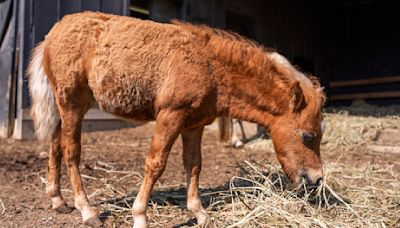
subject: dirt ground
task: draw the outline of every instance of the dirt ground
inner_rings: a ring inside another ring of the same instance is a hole
[[[81,168],[85,187],[91,203],[98,209],[107,227],[131,227],[133,220],[128,210],[122,211],[110,206],[110,202],[123,198],[127,204],[131,204],[141,181],[141,176],[143,172],[144,160],[152,136],[153,124],[148,124],[137,128],[87,133],[83,133]],[[82,227],[80,213],[76,210],[68,214],[59,214],[51,209],[50,201],[45,192],[47,153],[48,145],[41,145],[35,141],[18,141],[9,139],[0,141],[0,227]],[[175,144],[170,155],[166,170],[156,185],[151,200],[148,213],[149,223],[151,227],[184,227],[193,225],[194,218],[185,208],[185,199],[184,195],[185,179],[181,158],[181,142],[179,138]],[[216,124],[207,127],[204,135],[202,147],[203,159],[203,170],[201,176],[201,186],[203,194],[227,188],[230,178],[240,173],[236,163],[245,160],[278,163],[273,151],[264,151],[248,149],[236,149],[225,146],[217,140]],[[390,164],[394,166],[394,170],[400,171],[400,153],[385,153],[369,149],[371,145],[400,146],[400,130],[390,129],[382,132],[376,141],[369,144],[356,147],[348,147],[334,153],[322,154],[324,163],[340,162],[350,166],[363,166],[367,164]],[[62,170],[62,193],[71,206],[73,202],[71,188],[64,164]],[[203,202],[207,207],[209,197],[203,197]],[[172,215],[167,210],[176,210]],[[159,207],[167,204],[171,207]]]

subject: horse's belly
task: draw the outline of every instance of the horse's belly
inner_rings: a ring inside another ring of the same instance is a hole
[[[149,121],[154,119],[153,107],[154,97],[154,91],[153,84],[146,80],[135,80],[118,77],[106,76],[100,80],[99,79],[88,83],[91,88],[95,99],[102,110],[120,117],[122,118],[140,121]]]

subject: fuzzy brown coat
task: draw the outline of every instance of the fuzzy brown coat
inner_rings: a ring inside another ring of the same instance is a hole
[[[198,184],[201,167],[200,143],[204,125],[211,123],[216,117],[225,115],[257,123],[269,129],[280,161],[286,173],[295,184],[303,177],[310,183],[318,183],[322,177],[322,171],[319,146],[322,135],[321,123],[322,117],[320,109],[325,99],[316,78],[308,78],[294,67],[281,55],[234,34],[211,28],[177,22],[166,24],[100,13],[85,12],[66,16],[51,29],[44,42],[36,48],[29,69],[31,94],[33,101],[32,110],[38,137],[42,139],[51,137],[52,144],[49,162],[49,184],[47,191],[56,210],[64,212],[67,205],[61,196],[59,185],[59,169],[62,155],[67,165],[75,194],[75,207],[81,211],[84,221],[92,225],[100,223],[87,201],[79,173],[80,149],[80,127],[84,114],[96,101],[102,110],[123,118],[144,121],[156,120],[156,128],[149,154],[146,159],[144,180],[134,204],[133,211],[136,227],[146,226],[145,212],[148,198],[155,182],[164,170],[169,151],[176,138],[182,133],[184,151],[183,155],[188,183],[188,208],[193,212],[200,224],[205,221],[206,216],[199,197]]]

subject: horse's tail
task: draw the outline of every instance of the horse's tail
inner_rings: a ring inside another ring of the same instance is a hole
[[[59,112],[57,106],[55,102],[55,98],[48,79],[43,67],[43,62],[44,42],[41,42],[34,50],[28,67],[29,85],[29,89],[31,97],[32,102],[31,113],[36,131],[36,135],[39,140],[49,140],[53,134],[60,120]]]

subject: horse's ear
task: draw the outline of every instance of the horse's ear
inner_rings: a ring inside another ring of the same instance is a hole
[[[291,86],[290,93],[290,99],[289,108],[294,112],[298,112],[302,110],[306,105],[306,103],[304,95],[299,83],[299,81],[297,81]]]

